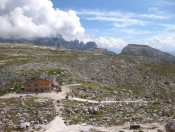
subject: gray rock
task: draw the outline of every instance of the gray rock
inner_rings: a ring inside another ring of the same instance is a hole
[[[97,107],[89,107],[88,110],[89,114],[97,114],[99,110]]]
[[[157,132],[165,132],[163,130],[159,129],[157,129]]]
[[[165,126],[166,132],[175,132],[175,119],[169,119],[166,125]]]
[[[30,123],[28,122],[23,122],[25,123],[21,123],[20,126],[21,129],[28,129],[29,126],[30,128]]]

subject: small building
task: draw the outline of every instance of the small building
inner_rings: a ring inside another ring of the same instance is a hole
[[[39,75],[34,77],[30,79],[29,79],[24,83],[24,87],[25,91],[34,92],[46,92],[51,91],[53,82],[53,79],[51,77],[44,75]]]

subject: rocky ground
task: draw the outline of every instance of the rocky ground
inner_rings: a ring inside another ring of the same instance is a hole
[[[73,84],[71,85],[66,85],[62,86],[62,92],[60,93],[50,92],[52,93],[40,93],[37,95],[31,93],[29,94],[14,94],[7,94],[1,97],[0,101],[4,101],[2,106],[3,111],[2,115],[1,130],[6,131],[33,131],[40,130],[38,131],[57,132],[75,132],[86,131],[90,132],[99,131],[111,132],[122,131],[130,132],[135,131],[146,131],[155,132],[159,129],[164,131],[165,127],[165,121],[156,121],[160,123],[148,123],[149,117],[151,113],[138,113],[141,111],[148,106],[150,102],[138,100],[131,101],[133,100],[113,101],[103,101],[87,100],[79,98],[73,98],[69,97],[69,100],[65,100],[65,97],[70,90],[69,87],[74,87],[77,85],[80,87],[82,86],[78,84]],[[135,112],[136,108],[139,108],[136,114]],[[54,118],[55,119],[48,124],[47,123]],[[15,113],[16,111],[22,113]],[[4,102],[9,102],[5,104]]]
[[[76,101],[66,101],[60,102],[63,106],[62,110],[64,114],[63,117],[66,118],[68,124],[86,123],[86,124],[99,126],[103,125],[105,126],[120,125],[127,122],[141,123],[158,122],[164,121],[169,117],[174,117],[175,115],[174,111],[175,93],[175,66],[171,64],[166,64],[155,62],[148,58],[139,56],[95,54],[92,52],[83,52],[52,48],[53,47],[40,47],[31,45],[7,44],[0,44],[0,95],[18,90],[22,87],[23,82],[28,78],[38,74],[47,74],[53,77],[57,76],[57,81],[62,84],[81,83],[81,86],[72,87],[70,93],[68,93],[70,97],[101,101],[108,100],[144,100],[150,102],[146,104],[141,104],[137,103],[133,104],[128,103],[96,104],[97,105]],[[2,105],[0,111],[7,108],[12,105]],[[1,101],[7,103],[9,99]],[[95,110],[95,114],[88,112]],[[5,124],[2,120],[0,124]],[[12,124],[16,126],[20,124]],[[11,120],[9,116],[8,121]],[[24,121],[28,123],[28,120]]]
[[[40,125],[46,124],[54,119],[54,118],[57,114],[54,109],[54,106],[51,99],[41,99],[36,97],[30,96],[25,97],[12,98],[4,99],[0,99],[0,123],[0,131],[17,131],[24,130],[28,128],[30,128],[31,132],[33,130],[40,130]]]

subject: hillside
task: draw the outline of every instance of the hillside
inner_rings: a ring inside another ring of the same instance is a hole
[[[79,83],[82,85],[78,87],[72,87],[73,91],[69,94],[75,97],[81,97],[85,99],[100,100],[145,100],[149,102],[148,104],[144,104],[136,103],[133,105],[125,103],[118,105],[107,104],[103,105],[95,105],[101,110],[97,115],[88,116],[82,113],[82,107],[86,113],[86,109],[91,106],[94,107],[94,105],[75,101],[63,101],[64,106],[63,110],[65,114],[64,116],[69,124],[86,123],[90,125],[94,123],[93,125],[100,126],[105,123],[105,126],[119,125],[129,121],[134,122],[146,123],[151,122],[158,122],[165,121],[170,116],[175,115],[174,103],[175,101],[174,94],[175,96],[175,68],[173,64],[167,64],[159,62],[155,62],[153,59],[141,56],[137,56],[108,54],[96,54],[89,52],[66,50],[50,47],[19,44],[0,44],[0,89],[1,95],[8,92],[14,91],[20,88],[25,80],[37,74],[47,74],[54,77],[58,74],[57,81],[63,84]],[[79,111],[74,119],[74,114]],[[115,113],[113,115],[108,113]],[[81,92],[75,92],[79,90]]]
[[[174,77],[175,69],[174,65],[168,64],[157,63],[150,59],[140,56],[116,55],[98,55],[90,53],[77,51],[66,50],[62,50],[54,48],[33,46],[31,45],[21,45],[1,44],[0,47],[1,53],[0,68],[1,74],[0,81],[1,89],[6,88],[6,86],[14,82],[20,82],[33,75],[39,73],[43,71],[47,71],[58,68],[63,69],[69,72],[72,76],[71,80],[78,81],[93,82],[113,86],[130,89],[135,91],[137,89],[140,93],[142,95],[148,94],[149,96],[153,91],[157,91],[157,89],[164,90],[170,90],[174,85]],[[168,81],[168,86],[164,83]],[[148,91],[146,92],[141,92],[141,90]]]
[[[143,56],[151,58],[156,61],[162,61],[160,62],[170,63],[174,64],[175,62],[175,57],[172,55],[168,53],[160,51],[161,50],[156,49],[146,45],[139,45],[133,44],[129,44],[122,50],[121,54],[125,54],[139,56]]]

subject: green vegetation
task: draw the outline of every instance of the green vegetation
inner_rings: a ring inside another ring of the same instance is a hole
[[[7,89],[0,89],[0,96],[4,96],[2,95],[9,93],[13,93],[21,90],[22,86],[22,84],[20,83],[16,83],[12,85],[11,88]]]
[[[61,84],[69,84],[73,83],[72,75],[66,70],[62,70],[60,74],[57,76],[56,80],[59,84],[63,85]]]
[[[130,90],[117,87],[111,86],[104,85],[106,86],[104,86],[97,83],[83,83],[79,86],[77,86],[71,87],[71,91],[72,90],[69,94],[74,96],[75,97],[88,99],[93,100],[111,100],[115,99],[116,100],[120,100],[125,98],[129,98],[130,95],[133,95],[133,92]]]
[[[83,102],[73,101],[65,101],[61,102],[64,104],[64,111],[63,109],[64,115],[65,115],[69,125],[76,124],[80,124],[85,123],[89,125],[101,126],[100,125],[106,126],[121,125],[126,122],[132,122],[145,123],[158,121],[157,116],[156,118],[153,114],[153,110],[155,112],[161,111],[160,110],[161,105],[159,104],[155,105],[151,103],[146,105],[141,106],[139,103],[131,103],[127,104],[123,103],[101,104],[81,103]],[[97,113],[93,114],[92,114],[88,112],[88,108],[93,108],[91,107],[98,108]],[[174,113],[175,112],[171,111],[172,112]],[[167,113],[166,117],[168,115]]]
[[[64,71],[61,69],[52,69],[48,71],[48,76],[53,76],[58,74],[62,74],[60,73]]]
[[[175,73],[175,66],[172,64],[168,64],[158,63],[154,63],[152,64],[144,64],[143,66],[143,64],[137,67],[138,69],[139,70],[146,73],[150,73],[149,72],[160,75],[167,75]]]

